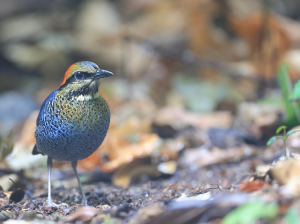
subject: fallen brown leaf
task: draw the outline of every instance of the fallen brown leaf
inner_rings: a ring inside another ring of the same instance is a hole
[[[32,154],[32,150],[36,141],[34,135],[36,125],[36,121],[39,111],[35,111],[31,113],[31,114],[27,119],[22,129],[20,138],[15,142],[14,147],[12,152],[8,157],[7,155],[6,161],[10,167],[16,170],[29,168],[30,167],[37,166],[45,163],[46,157],[40,156],[42,155],[36,156],[38,155],[34,156]]]
[[[0,161],[4,159],[5,157],[11,153],[13,149],[14,141],[12,137],[12,133],[10,133],[6,138],[2,138],[0,135]]]
[[[291,43],[286,31],[282,27],[280,23],[277,18],[270,13],[266,13],[256,12],[251,15],[244,18],[240,17],[231,17],[229,20],[231,26],[233,30],[247,42],[251,51],[251,58],[254,65],[258,73],[263,75],[266,80],[273,78],[277,71],[279,65],[284,55],[289,48]]]
[[[113,176],[112,181],[114,185],[120,187],[125,188],[129,186],[132,180],[133,180],[143,175],[145,175],[149,177],[157,177],[161,175],[161,172],[158,171],[157,166],[152,164],[150,158],[145,158],[143,159],[137,159],[132,162],[121,167],[117,170]]]
[[[251,147],[247,145],[242,145],[244,146],[227,149],[220,149],[216,147],[214,147],[211,149],[198,149],[200,148],[193,149],[189,149],[185,151],[179,161],[181,165],[188,166],[193,166],[197,168],[204,167],[210,165],[220,164],[225,163],[253,155],[254,155],[258,153],[258,149],[255,147]]]
[[[181,107],[167,107],[159,110],[156,114],[153,122],[160,125],[164,125],[168,124],[174,127],[179,127],[192,126],[196,127],[200,129],[206,130],[213,127],[225,128],[229,128],[232,123],[232,114],[228,111],[222,111],[207,113],[202,113],[204,114],[190,112]]]
[[[162,173],[166,174],[170,174],[170,175],[174,174],[177,168],[177,161],[166,161],[168,162],[164,162],[158,165],[157,169]]]
[[[262,104],[256,103],[242,102],[238,107],[237,115],[233,123],[235,128],[236,127],[240,129],[244,130],[250,134],[260,139],[263,135],[269,131],[273,131],[274,127],[278,122],[282,121],[282,117],[283,111],[279,106],[271,104]]]
[[[288,184],[289,181],[293,178],[300,179],[300,161],[294,158],[288,158],[281,161],[279,161],[274,164],[270,169],[271,174],[278,183],[279,185],[283,185]],[[300,184],[300,181],[298,181],[299,182]]]
[[[156,134],[145,134],[140,136],[140,139],[137,144],[131,144],[127,143],[122,146],[122,144],[115,144],[119,142],[121,142],[125,139],[110,139],[112,145],[111,150],[108,155],[111,160],[101,165],[100,163],[100,168],[101,170],[109,172],[114,170],[122,165],[128,164],[128,163],[132,162],[135,158],[139,158],[148,157],[157,147],[158,142],[159,138]],[[116,140],[114,141],[111,140]]]
[[[251,181],[243,183],[239,185],[240,190],[244,192],[250,192],[259,190],[264,186],[268,185],[270,184],[262,180],[253,180],[255,181]]]
[[[157,135],[150,133],[151,127],[150,121],[146,119],[141,120],[136,117],[130,117],[119,125],[116,124],[115,119],[112,119],[111,124],[109,128],[108,133],[104,141],[97,151],[87,158],[78,162],[80,168],[91,171],[96,167],[100,167],[104,172],[109,172],[114,170],[120,166],[128,163],[132,161],[136,158],[146,157],[150,155],[155,147],[156,141],[159,139]],[[107,156],[109,160],[105,163],[102,159],[103,154]],[[139,138],[134,141],[130,141],[129,138],[136,135]]]
[[[63,220],[66,222],[71,222],[78,221],[87,222],[91,220],[97,213],[97,209],[93,207],[83,207],[81,208],[69,216],[68,216]]]

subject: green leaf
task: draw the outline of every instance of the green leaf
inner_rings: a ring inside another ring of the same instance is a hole
[[[290,102],[290,96],[292,96],[292,91],[293,93],[291,81],[288,74],[288,67],[286,64],[282,64],[279,69],[278,75],[278,80],[282,95],[283,101],[285,108],[287,120],[286,122],[291,123],[297,122],[300,123],[300,111],[299,106],[300,104],[298,104],[294,102]]]
[[[296,224],[300,223],[300,218],[298,214],[297,210],[293,209],[295,208],[290,208],[286,213],[284,219],[284,223],[287,224]]]
[[[283,139],[283,137],[281,136],[274,136],[268,140],[267,145],[268,146],[272,144],[272,143],[278,139]]]
[[[238,208],[232,211],[228,214],[225,217],[222,221],[221,224],[251,224],[258,220],[259,219],[263,218],[267,219],[271,219],[275,217],[277,215],[278,211],[278,206],[275,204],[265,204],[261,202],[257,201],[258,202],[252,202],[245,204]]]
[[[300,99],[300,80],[298,80],[294,86],[294,88],[291,99],[292,100],[296,101]]]
[[[277,134],[284,128],[286,128],[286,126],[279,126],[281,127],[277,128],[276,133]]]
[[[294,131],[290,131],[286,134],[286,138],[287,137],[295,133],[300,131],[300,130],[296,130]]]

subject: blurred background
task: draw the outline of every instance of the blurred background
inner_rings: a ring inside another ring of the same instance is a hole
[[[215,147],[215,154],[211,155],[214,164],[220,149],[234,149],[246,144],[251,144],[258,148],[264,145],[267,139],[274,134],[277,126],[283,123],[291,128],[298,125],[300,114],[298,104],[290,101],[292,86],[300,77],[300,2],[295,0],[92,0],[85,1],[81,0],[29,0],[25,1],[11,0],[0,0],[0,164],[3,169],[11,170],[30,169],[35,166],[42,167],[40,172],[45,172],[45,158],[41,156],[31,156],[31,151],[35,141],[34,136],[35,121],[41,104],[47,96],[59,86],[67,69],[72,63],[83,60],[95,62],[101,68],[112,72],[116,75],[102,81],[100,91],[109,104],[112,114],[111,126],[106,140],[96,153],[79,164],[82,172],[97,170],[104,172],[111,172],[129,164],[135,167],[148,166],[147,170],[136,176],[156,176],[174,174],[178,166],[196,170],[209,164],[199,162],[204,155],[196,151],[184,150],[184,157],[180,154],[183,149],[195,149],[201,147]],[[113,179],[114,185],[126,187],[130,184],[132,176],[126,177],[119,171],[118,175],[123,177]],[[232,160],[258,151],[233,150]],[[197,177],[191,177],[195,184],[206,181]],[[211,178],[212,173],[205,173],[206,178]],[[56,167],[62,167],[65,163],[57,163]],[[128,168],[127,173],[135,168]]]

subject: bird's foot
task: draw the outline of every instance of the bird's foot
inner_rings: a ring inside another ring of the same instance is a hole
[[[61,207],[62,206],[69,207],[69,205],[65,203],[57,204],[52,201],[50,203],[48,200],[47,207]]]
[[[88,199],[84,198],[83,197],[81,205],[84,206],[88,206],[87,200]]]

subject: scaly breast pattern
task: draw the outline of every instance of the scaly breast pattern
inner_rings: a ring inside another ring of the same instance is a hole
[[[102,143],[106,135],[110,121],[110,112],[107,102],[99,94],[97,97],[86,99],[83,96],[66,100],[65,98],[57,96],[55,99],[46,103],[41,115],[39,124],[36,129],[37,146],[40,151],[56,160],[75,161],[83,159],[91,155]]]

